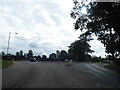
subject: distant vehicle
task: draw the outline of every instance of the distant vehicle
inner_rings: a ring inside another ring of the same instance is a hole
[[[66,60],[65,58],[65,62],[68,62],[67,58]]]
[[[31,59],[30,57],[30,62],[35,62],[36,60],[36,58],[32,57]]]
[[[68,61],[67,65],[70,66],[72,65],[72,60],[68,60],[67,63]]]

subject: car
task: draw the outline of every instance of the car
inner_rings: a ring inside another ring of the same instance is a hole
[[[35,62],[36,60],[36,59],[32,57],[31,59],[30,57],[30,62]]]
[[[67,63],[68,66],[71,66],[72,64],[72,60],[68,60]]]

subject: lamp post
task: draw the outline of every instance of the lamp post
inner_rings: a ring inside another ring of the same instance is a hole
[[[10,38],[11,32],[9,32],[8,42],[7,51],[7,55],[9,51],[9,50]],[[17,34],[19,33],[14,33]]]

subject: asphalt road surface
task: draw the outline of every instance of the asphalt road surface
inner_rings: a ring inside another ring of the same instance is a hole
[[[73,63],[73,65],[72,66],[68,66],[63,62],[57,63],[59,62],[14,62],[16,63],[8,68],[3,69],[2,74],[2,88],[119,88],[120,85],[118,76],[119,76],[118,72],[116,71],[112,71],[104,68],[104,64],[90,63]]]

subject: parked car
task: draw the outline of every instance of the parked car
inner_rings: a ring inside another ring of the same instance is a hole
[[[30,57],[30,62],[35,62],[36,60],[33,56],[31,59]]]

